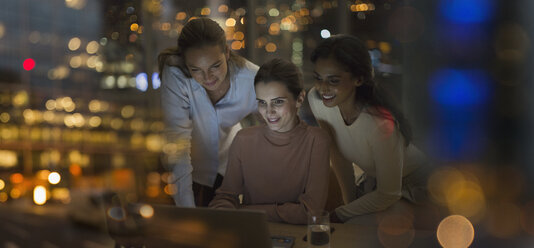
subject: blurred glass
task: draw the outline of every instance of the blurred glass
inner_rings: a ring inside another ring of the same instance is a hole
[[[330,222],[329,213],[326,211],[319,212],[308,212],[308,224],[307,233],[308,247],[313,248],[330,248],[330,238],[331,234],[330,229]]]

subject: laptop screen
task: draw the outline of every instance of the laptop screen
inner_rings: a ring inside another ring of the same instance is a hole
[[[168,205],[129,204],[125,207],[116,206],[106,209],[106,219],[108,232],[118,245],[129,247],[196,247],[215,247],[219,248],[232,247],[272,247],[265,214],[261,212],[240,210],[234,210],[202,208],[185,208]]]

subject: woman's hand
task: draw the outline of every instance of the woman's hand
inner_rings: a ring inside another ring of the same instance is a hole
[[[343,223],[342,219],[341,221],[334,210],[331,214],[330,212],[330,223]]]

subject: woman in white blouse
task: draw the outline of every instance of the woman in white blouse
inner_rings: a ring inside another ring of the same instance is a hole
[[[416,203],[426,199],[426,167],[424,155],[411,143],[411,133],[407,122],[399,110],[394,107],[383,94],[383,92],[373,79],[373,70],[367,48],[358,38],[348,35],[335,35],[321,42],[312,54],[314,69],[315,86],[309,91],[308,98],[311,109],[320,126],[328,131],[334,140],[331,158],[331,163],[341,188],[344,204],[336,209],[331,215],[333,222],[346,222],[357,216],[382,211],[397,203],[401,197]]]
[[[213,20],[206,18],[199,18],[190,21],[184,26],[178,39],[177,48],[164,50],[158,57],[162,85],[161,98],[165,119],[167,144],[165,150],[165,162],[172,171],[171,183],[175,184],[174,202],[180,206],[206,206],[214,196],[214,192],[221,183],[226,169],[228,149],[237,131],[241,129],[240,121],[249,114],[256,111],[257,105],[253,82],[258,66],[233,53],[226,43],[225,31]]]

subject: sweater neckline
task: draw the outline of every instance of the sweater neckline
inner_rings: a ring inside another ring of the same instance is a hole
[[[307,125],[303,121],[299,119],[299,123],[292,129],[286,132],[277,132],[272,130],[266,125],[264,125],[263,130],[264,135],[268,141],[274,145],[279,146],[290,144],[294,137],[301,135],[306,131]]]
[[[338,106],[335,106],[335,110],[334,113],[335,117],[338,122],[342,123],[343,126],[348,127],[352,127],[356,126],[358,122],[362,119],[362,115],[368,114],[367,112],[367,108],[366,106],[362,107],[362,109],[358,116],[351,124],[347,125],[344,120],[340,110]]]

